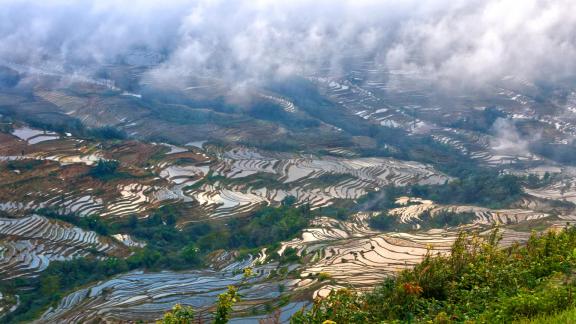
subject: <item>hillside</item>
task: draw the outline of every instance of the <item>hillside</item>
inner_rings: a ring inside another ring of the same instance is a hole
[[[195,0],[135,1],[94,0],[40,1],[3,1],[0,16],[0,323],[15,323],[212,323],[467,323],[534,322],[571,317],[576,306],[572,298],[576,260],[576,58],[576,0],[354,1]]]
[[[359,294],[349,289],[332,292],[327,298],[316,301],[310,310],[298,313],[292,319],[292,323],[319,323],[330,320],[340,323],[394,322],[437,323],[469,322],[488,323],[519,321],[523,323],[533,321],[538,323],[568,320],[572,320],[573,309],[576,303],[573,296],[573,290],[576,284],[574,273],[576,265],[576,229],[568,228],[548,232],[541,235],[533,234],[525,244],[519,244],[503,249],[498,247],[499,233],[497,229],[484,238],[474,235],[461,234],[450,250],[450,254],[443,256],[429,252],[420,264],[380,283],[375,289],[364,294]]]

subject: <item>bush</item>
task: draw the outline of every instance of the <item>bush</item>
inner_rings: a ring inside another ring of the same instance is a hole
[[[399,229],[400,225],[403,225],[399,221],[398,217],[390,215],[385,212],[383,212],[374,217],[370,218],[369,223],[370,227],[382,231],[395,231]]]
[[[100,159],[96,165],[96,166],[92,168],[89,174],[94,178],[101,180],[107,180],[115,176],[117,172],[119,166],[119,162],[114,160],[108,160]]]
[[[422,229],[440,228],[449,227],[454,227],[466,224],[473,222],[476,218],[475,213],[469,212],[458,213],[444,210],[442,210],[433,215],[428,211],[423,212],[419,217],[420,221],[419,222]]]

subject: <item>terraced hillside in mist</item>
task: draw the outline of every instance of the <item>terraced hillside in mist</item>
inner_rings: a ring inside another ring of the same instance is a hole
[[[248,102],[232,102],[225,95],[230,86],[219,80],[200,80],[181,91],[153,90],[144,82],[127,89],[111,80],[74,79],[62,74],[11,66],[18,74],[35,76],[21,88],[3,87],[0,99],[0,315],[9,322],[36,321],[40,323],[154,321],[176,304],[192,305],[200,318],[211,320],[217,297],[231,285],[238,286],[244,299],[233,307],[234,321],[254,322],[276,316],[284,323],[297,311],[334,290],[346,287],[366,292],[380,282],[420,263],[427,253],[446,255],[462,231],[488,237],[495,226],[501,228],[503,248],[528,241],[531,231],[554,229],[576,222],[571,138],[575,128],[573,91],[563,88],[552,92],[511,77],[491,86],[489,93],[448,98],[428,90],[404,74],[365,63],[340,76],[314,74],[247,90]],[[120,64],[105,67],[123,78],[139,78],[141,71]],[[251,269],[254,275],[244,278],[243,269]],[[42,290],[41,299],[31,293]]]

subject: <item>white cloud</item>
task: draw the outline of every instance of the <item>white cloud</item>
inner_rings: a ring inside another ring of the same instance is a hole
[[[350,60],[374,60],[390,69],[408,71],[449,88],[482,86],[508,75],[514,75],[533,82],[556,82],[574,78],[576,73],[576,2],[572,0],[352,0],[332,1],[217,0],[179,1],[116,1],[108,0],[76,1],[32,1],[0,0],[0,59],[17,59],[39,64],[47,60],[59,62],[62,66],[108,62],[138,46],[167,54],[165,62],[147,75],[154,80],[185,85],[189,78],[204,76],[215,77],[243,85],[279,76],[328,70],[336,74],[344,70]]]

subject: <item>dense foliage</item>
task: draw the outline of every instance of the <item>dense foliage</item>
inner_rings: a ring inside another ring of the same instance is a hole
[[[459,213],[446,210],[443,210],[433,215],[430,211],[424,211],[420,217],[419,224],[421,229],[435,229],[449,227],[454,227],[466,224],[472,223],[475,218],[476,220],[476,215],[471,212],[463,212]]]
[[[522,188],[522,182],[524,179],[511,175],[499,175],[496,173],[487,171],[483,172],[467,175],[460,179],[455,179],[444,184],[440,185],[416,185],[405,187],[388,187],[376,192],[371,192],[360,199],[357,209],[362,210],[380,211],[398,207],[395,203],[396,199],[401,196],[408,196],[428,199],[441,204],[469,204],[492,208],[504,208],[519,199],[523,193]]]
[[[180,304],[176,304],[171,311],[165,313],[161,321],[157,321],[157,324],[186,324],[191,323],[194,319],[195,313],[192,307],[186,306],[181,306]]]
[[[44,161],[38,160],[14,160],[12,161],[8,161],[6,164],[6,168],[11,171],[17,171],[15,170],[24,171],[29,171],[33,170],[44,163]]]
[[[90,170],[90,175],[94,178],[102,180],[107,180],[115,176],[119,167],[119,162],[114,160],[108,160],[100,159],[96,165]]]
[[[308,205],[297,208],[293,208],[288,206],[283,206],[278,208],[266,207],[256,212],[253,216],[248,219],[234,219],[229,222],[229,228],[236,229],[230,232],[229,247],[236,248],[244,247],[251,248],[267,245],[289,239],[297,235],[303,229],[307,226],[312,218],[312,214]]]
[[[445,323],[470,321],[482,323],[504,323],[520,319],[551,314],[576,306],[573,292],[576,287],[574,272],[576,268],[576,229],[570,228],[557,233],[549,232],[541,236],[533,235],[525,245],[517,245],[504,249],[498,248],[498,235],[496,230],[490,237],[482,239],[477,236],[462,234],[454,244],[450,256],[428,254],[422,262],[413,269],[402,272],[395,278],[387,279],[371,292],[361,295],[349,290],[334,291],[328,298],[316,300],[311,310],[298,312],[292,319],[292,323],[320,323],[330,320],[340,323],[377,323],[383,321],[408,321],[418,323]]]
[[[436,229],[448,227],[455,227],[457,226],[471,223],[475,218],[475,213],[460,213],[443,210],[433,214],[429,211],[424,211],[419,218],[406,223],[400,222],[400,217],[383,212],[373,217],[369,221],[369,225],[373,228],[382,231],[409,231],[416,228],[425,230],[428,229]]]
[[[495,208],[500,208],[504,207],[518,199],[522,193],[521,183],[518,177],[511,175],[499,175],[492,172],[483,172],[452,181],[440,186],[424,186],[416,185],[411,187],[411,194],[414,196],[430,199],[436,202],[444,204],[475,204]]]

